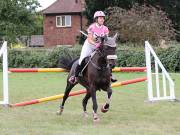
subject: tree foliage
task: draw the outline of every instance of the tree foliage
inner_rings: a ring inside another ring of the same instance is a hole
[[[180,1],[178,0],[85,0],[86,2],[86,8],[85,15],[87,16],[89,23],[91,23],[93,19],[92,20],[93,15],[96,10],[103,10],[103,12],[106,8],[113,7],[120,7],[124,9],[128,9],[132,8],[132,6],[136,3],[138,3],[140,5],[150,5],[157,8],[158,9],[160,9],[166,12],[167,13],[169,18],[172,19],[173,24],[175,29],[178,31],[176,31],[177,33],[180,41],[180,32],[177,32],[180,31]]]
[[[43,16],[41,12],[38,12],[38,14],[37,12],[35,16],[34,14],[34,25],[35,23],[34,28],[32,34],[35,35],[42,35],[43,33]]]
[[[17,37],[21,35],[29,35],[35,30],[35,26],[34,15],[36,14],[35,10],[39,5],[40,4],[36,1],[38,0],[1,0],[0,3],[0,37],[11,42],[15,42]]]
[[[86,9],[85,14],[88,19],[88,22],[91,23],[92,23],[93,19],[93,15],[95,11],[100,10],[104,11],[106,8],[116,6],[126,9],[131,8],[133,4],[134,4],[136,0],[125,0],[127,1],[121,0],[85,0],[86,4]]]
[[[169,20],[166,14],[166,13],[161,10],[157,10],[157,9],[151,6],[141,5],[143,6],[135,5],[129,10],[127,10],[117,7],[113,7],[106,10],[108,14],[107,23],[107,24],[112,31],[117,31],[120,35],[121,41],[126,41],[144,45],[143,44],[145,40],[147,40],[151,41],[151,43],[155,44],[159,44],[159,42],[163,40],[168,41],[173,38],[174,38],[175,34],[174,33],[174,28],[172,27],[172,23],[170,19]]]
[[[151,5],[155,7],[157,7],[161,9],[167,13],[169,18],[171,19],[174,25],[175,30],[176,28],[177,39],[180,40],[180,32],[177,31],[180,31],[180,13],[179,15],[180,11],[180,1],[178,0],[143,0],[143,3],[141,0],[141,4],[147,4]]]

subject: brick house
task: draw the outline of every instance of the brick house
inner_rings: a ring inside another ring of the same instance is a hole
[[[58,0],[54,2],[54,3],[44,10],[43,9],[44,23],[43,27],[44,31],[44,46],[46,47],[50,47],[58,45],[74,45],[77,41],[77,36],[81,35],[80,34],[78,31],[78,30],[82,30],[86,26],[86,22],[87,22],[84,16],[82,16],[82,12],[84,11],[84,0]]]

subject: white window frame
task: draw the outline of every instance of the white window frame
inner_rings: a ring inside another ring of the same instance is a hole
[[[61,16],[56,16],[56,27],[71,27],[71,15],[63,15]],[[65,16],[65,21],[65,25],[62,25],[62,16]],[[66,18],[69,17],[70,17],[70,24],[68,26],[66,21],[68,20]],[[58,25],[58,21],[57,23],[58,18],[60,18],[60,25]]]

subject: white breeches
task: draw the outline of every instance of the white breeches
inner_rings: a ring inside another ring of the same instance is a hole
[[[87,39],[85,40],[87,41],[85,41],[81,51],[81,54],[79,60],[79,65],[81,65],[81,63],[85,57],[90,56],[93,51],[94,51],[95,47],[95,46],[89,43]]]

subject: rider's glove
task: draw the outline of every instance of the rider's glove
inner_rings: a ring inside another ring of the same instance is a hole
[[[95,47],[98,48],[101,46],[101,43],[95,43]]]

